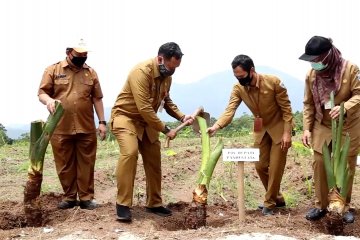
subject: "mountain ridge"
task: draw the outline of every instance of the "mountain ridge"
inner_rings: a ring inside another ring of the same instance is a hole
[[[205,111],[209,112],[212,117],[218,118],[225,109],[227,105],[233,85],[238,81],[233,75],[232,69],[211,74],[195,82],[182,84],[180,83],[173,83],[171,89],[170,94],[173,101],[184,114],[191,114],[198,106],[204,106]],[[287,88],[292,107],[292,112],[302,111],[303,94],[299,93],[299,89],[303,93],[304,86],[304,82],[288,74],[266,66],[260,66],[256,68],[258,73],[263,74],[269,74],[274,75],[280,78]],[[22,124],[24,125],[18,124],[15,126],[5,126],[8,137],[15,139],[22,135],[21,134],[29,132],[29,124]],[[244,113],[251,114],[245,104],[241,104],[236,112],[235,117],[239,117]],[[177,121],[168,115],[165,110],[161,113],[158,113],[159,118],[163,121]],[[105,107],[105,116],[106,120],[109,120],[112,106],[110,107]]]
[[[228,103],[233,86],[233,85],[237,83],[237,79],[233,75],[232,69],[227,71],[217,72],[190,84],[185,84],[173,83],[171,89],[170,93],[172,101],[178,106],[180,110],[186,114],[190,114],[199,106],[203,106],[205,110],[210,113],[212,117],[218,118],[225,109]],[[275,75],[283,82],[287,89],[293,112],[302,111],[303,103],[303,94],[305,83],[302,81],[288,74],[272,68],[264,66],[260,66],[256,68],[258,73],[263,74]],[[241,103],[236,112],[235,117],[239,117],[244,113],[251,113],[245,104]],[[173,121],[175,120],[163,112],[158,114],[163,121]],[[197,96],[196,100],[192,97],[182,97],[185,96]],[[299,94],[299,90],[301,90],[301,94]]]

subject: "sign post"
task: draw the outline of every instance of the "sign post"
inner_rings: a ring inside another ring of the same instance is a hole
[[[238,162],[238,202],[239,220],[242,222],[246,221],[245,220],[245,209],[244,176],[244,162],[260,161],[259,160],[259,149],[257,148],[243,148],[241,149],[223,149],[222,151],[223,161],[234,161]]]

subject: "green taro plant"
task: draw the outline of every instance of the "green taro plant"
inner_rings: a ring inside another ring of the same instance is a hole
[[[209,184],[214,170],[219,158],[220,158],[224,145],[222,140],[223,139],[219,138],[213,151],[211,153],[210,142],[210,137],[207,131],[207,124],[205,119],[197,115],[196,119],[199,123],[201,135],[202,155],[201,159],[202,159],[197,182],[197,187],[193,191],[193,198],[191,206],[189,210],[189,214],[185,220],[185,224],[190,228],[197,228],[206,225],[206,209],[208,193]]]
[[[37,226],[41,223],[42,215],[40,203],[37,200],[40,194],[43,177],[43,171],[44,159],[47,147],[51,137],[58,123],[63,116],[64,110],[60,102],[55,101],[55,110],[54,114],[50,114],[45,124],[41,121],[35,121],[31,122],[30,135],[30,143],[29,156],[30,162],[28,170],[28,179],[25,186],[24,193],[24,208],[27,221],[30,226]]]
[[[348,186],[350,175],[349,167],[347,163],[347,158],[349,150],[350,144],[350,138],[348,133],[346,134],[345,139],[343,145],[340,144],[342,143],[344,116],[344,103],[341,103],[340,108],[340,112],[339,121],[332,119],[332,129],[331,154],[330,152],[327,143],[325,142],[322,149],[323,151],[323,156],[326,173],[329,192],[328,199],[329,200],[328,211],[339,214],[343,214],[345,210],[345,202],[348,190]],[[334,94],[332,91],[330,96],[331,104],[331,108],[335,107],[334,106]]]

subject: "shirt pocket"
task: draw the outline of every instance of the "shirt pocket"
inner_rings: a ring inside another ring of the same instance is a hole
[[[269,101],[276,101],[275,95],[274,91],[270,90],[261,90],[260,97],[260,98],[265,99],[267,99]]]
[[[150,85],[149,88],[149,95],[151,99],[152,97],[152,101],[156,96],[158,91],[155,83],[154,83]]]
[[[80,92],[83,96],[87,97],[91,97],[92,90],[94,85],[94,80],[90,78],[82,77],[80,83],[81,83],[80,86]]]
[[[69,86],[69,82],[70,82],[68,78],[63,78],[59,79],[55,79],[54,82],[54,89],[55,93],[67,92],[66,91],[68,90]]]
[[[154,83],[150,85],[149,90],[149,100],[150,104],[154,105],[152,104],[156,103],[157,99],[156,101],[158,95],[158,91],[157,87],[155,83]]]

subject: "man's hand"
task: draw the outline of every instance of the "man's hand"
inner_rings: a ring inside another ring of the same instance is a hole
[[[48,110],[51,114],[54,114],[55,110],[55,102],[57,102],[55,101],[60,102],[60,100],[50,98],[46,101],[46,105]]]
[[[303,145],[308,148],[311,148],[311,132],[309,130],[305,130],[303,133],[302,140]]]
[[[340,113],[340,106],[335,106],[330,110],[329,114],[332,119],[337,119],[339,117]],[[344,114],[346,113],[346,109],[344,107]]]
[[[284,132],[282,138],[281,145],[281,149],[284,151],[291,147],[291,133],[289,132]]]
[[[208,132],[210,136],[213,136],[217,131],[220,127],[219,125],[215,124],[213,126],[207,129],[207,134]]]
[[[106,137],[106,135],[107,129],[105,124],[99,124],[98,129],[98,134],[100,138],[101,141],[105,139]]]
[[[171,140],[172,140],[176,137],[177,133],[176,133],[175,129],[169,129],[171,130],[167,133],[166,134],[167,137]]]
[[[185,122],[187,122],[187,125],[190,125],[194,122],[195,118],[194,120],[193,116],[189,115],[185,115],[183,119],[182,120],[183,124]]]

